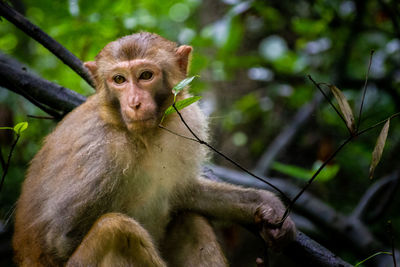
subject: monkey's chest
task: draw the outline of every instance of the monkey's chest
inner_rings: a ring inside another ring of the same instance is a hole
[[[126,182],[123,189],[123,198],[116,203],[116,210],[121,211],[137,221],[148,231],[155,241],[159,240],[163,237],[165,228],[170,220],[171,208],[170,197],[173,193],[171,184],[165,184],[162,177],[158,176],[154,176],[154,172],[146,172],[142,171],[129,178],[129,181]],[[172,183],[171,179],[168,183]]]
[[[118,209],[123,211],[136,220],[147,229],[154,239],[158,240],[162,238],[166,227],[170,220],[172,209],[171,200],[177,197],[178,191],[183,191],[184,186],[193,179],[197,169],[196,158],[192,156],[193,150],[189,151],[186,146],[181,146],[169,139],[164,142],[161,141],[154,144],[142,155],[137,163],[138,168],[133,167],[132,171],[128,170],[122,180],[121,187],[123,192],[120,196],[120,200]]]

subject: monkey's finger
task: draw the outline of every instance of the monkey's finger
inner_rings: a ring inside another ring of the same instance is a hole
[[[276,211],[270,207],[268,206],[261,206],[256,210],[255,215],[255,223],[261,227],[268,226],[271,228],[273,228],[272,226],[278,223],[280,218],[281,217],[277,216]]]
[[[275,241],[276,233],[274,233],[276,230],[271,229],[267,227],[263,227],[261,231],[260,230],[260,234],[263,239],[266,243],[269,248],[273,248],[275,245]]]
[[[285,222],[280,229],[273,230],[269,231],[271,236],[272,236],[271,242],[273,243],[273,249],[279,251],[280,251],[291,242],[295,239],[296,235],[296,229],[293,222],[290,219],[286,221]]]

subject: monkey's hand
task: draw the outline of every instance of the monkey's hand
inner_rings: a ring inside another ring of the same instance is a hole
[[[272,207],[267,204],[265,204],[258,207],[255,213],[255,222],[258,227],[261,236],[269,247],[277,251],[281,250],[289,243],[295,239],[296,235],[296,229],[294,224],[290,217],[287,218],[279,228],[278,225],[283,215],[284,211],[283,205],[279,205],[276,207]]]

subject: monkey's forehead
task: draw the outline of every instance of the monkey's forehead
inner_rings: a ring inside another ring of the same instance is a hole
[[[109,69],[112,70],[116,70],[121,69],[128,70],[126,69],[133,70],[139,68],[148,68],[152,70],[153,71],[160,71],[159,65],[153,60],[152,60],[145,58],[143,59],[137,59],[121,61],[117,61],[113,63],[111,68]]]
[[[175,54],[177,48],[177,44],[162,37],[156,34],[148,33],[143,32],[143,33],[134,34],[123,37],[105,46],[98,56],[100,58],[106,56],[110,56],[120,61],[124,61],[131,60],[139,58],[144,58],[160,56],[166,52],[171,55]]]

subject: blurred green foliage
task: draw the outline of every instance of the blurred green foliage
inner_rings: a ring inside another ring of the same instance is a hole
[[[313,165],[311,170],[287,164],[283,164],[278,162],[274,162],[271,167],[273,169],[283,174],[285,174],[297,179],[301,179],[307,181],[308,181],[320,167],[322,165],[322,161],[316,161]],[[338,164],[328,165],[322,169],[318,176],[318,181],[323,182],[328,181],[334,178],[338,172],[340,168]]]
[[[22,0],[24,13],[34,23],[84,61],[92,60],[104,45],[118,37],[140,31],[154,32],[179,43],[192,45],[194,49],[190,75],[201,75],[191,86],[192,93],[204,95],[202,104],[209,117],[215,145],[248,167],[253,167],[272,140],[290,121],[296,111],[311,100],[317,91],[305,77],[309,73],[316,81],[334,84],[344,92],[357,115],[371,48],[375,50],[361,128],[365,128],[397,111],[400,104],[400,34],[393,25],[400,23],[399,18],[393,18],[387,8],[399,11],[399,3],[395,1],[331,0],[300,1],[181,0],[155,1],[149,0],[123,1],[78,1]],[[345,149],[334,159],[335,172],[322,183],[317,179],[312,191],[341,212],[350,212],[371,183],[367,178],[371,153],[380,128],[360,137]],[[289,175],[287,166],[306,168],[327,157],[347,136],[346,128],[326,101],[314,112],[310,121],[300,130],[291,146],[275,159],[283,164],[270,175],[282,176]],[[18,59],[42,77],[86,95],[92,94],[93,90],[75,73],[39,44],[26,36],[4,18],[0,23],[0,51]],[[40,146],[42,138],[56,125],[53,121],[30,119],[28,128],[17,146],[0,200],[0,218],[7,218],[19,193],[19,188],[28,163]],[[398,154],[400,147],[400,125],[396,118],[392,123],[382,161],[376,171],[376,177],[393,172],[398,166]],[[27,121],[27,115],[44,115],[44,113],[19,96],[0,88],[0,106],[12,113],[14,122]],[[399,216],[392,208],[377,224],[389,218],[394,222],[394,228],[400,229]],[[10,146],[1,142],[4,157]],[[227,163],[214,158],[220,164]],[[295,183],[303,184],[294,178]]]

